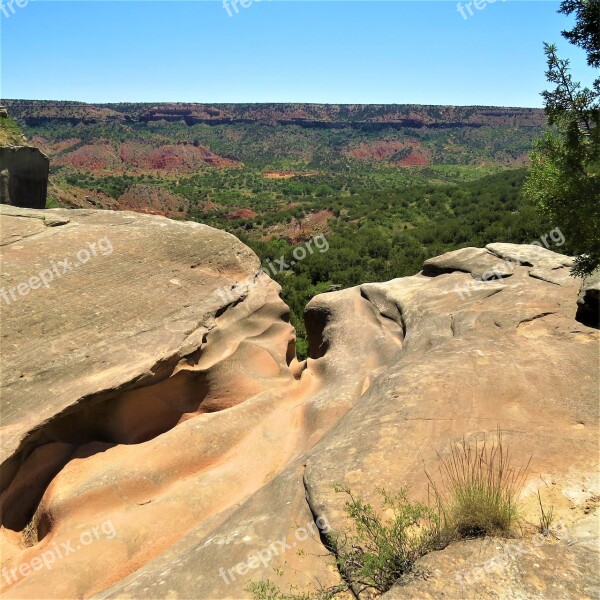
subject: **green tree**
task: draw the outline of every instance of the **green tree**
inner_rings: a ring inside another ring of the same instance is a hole
[[[579,256],[573,271],[577,276],[589,274],[600,266],[600,77],[595,80],[591,89],[572,79],[568,60],[559,59],[555,44],[544,44],[548,68],[545,76],[556,88],[542,93],[549,122],[554,129],[538,141],[532,156],[532,168],[525,190],[557,227],[561,228],[571,247]],[[600,0],[563,0],[559,12],[569,15],[575,12],[576,26],[570,31],[564,31],[562,36],[586,51],[588,65],[594,69],[600,68]]]
[[[600,64],[600,3],[596,0],[564,0],[561,5],[559,12],[569,15],[575,12],[577,21],[575,27],[570,31],[563,31],[562,34],[568,41],[582,48],[586,51],[588,58],[588,65],[598,67]]]

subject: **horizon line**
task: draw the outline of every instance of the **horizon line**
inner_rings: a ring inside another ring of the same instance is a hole
[[[415,102],[346,102],[302,101],[291,100],[287,101],[197,101],[175,100],[156,100],[152,101],[140,100],[97,101],[59,99],[22,98],[0,98],[0,102],[58,102],[93,105],[98,104],[113,104],[117,105],[128,104],[150,104],[154,105],[175,104],[200,105],[286,105],[295,104],[319,106],[412,106],[432,107],[437,106],[463,108],[498,108],[515,109],[544,110],[544,106],[522,106],[495,104],[443,104]]]

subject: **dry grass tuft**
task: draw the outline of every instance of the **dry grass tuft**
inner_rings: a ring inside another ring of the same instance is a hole
[[[463,438],[462,442],[452,448],[449,455],[438,455],[441,485],[436,484],[431,476],[427,473],[443,525],[450,537],[468,538],[489,535],[510,535],[519,513],[518,506],[518,498],[524,484],[530,460],[524,468],[517,468],[512,465],[508,446],[503,443],[502,434],[499,429],[491,444],[485,436],[470,444]]]

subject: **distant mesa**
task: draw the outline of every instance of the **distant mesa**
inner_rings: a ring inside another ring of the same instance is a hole
[[[222,104],[166,103],[155,105],[135,103],[97,105],[73,102],[17,100],[5,100],[6,105],[14,116],[28,125],[38,125],[50,120],[88,124],[113,121],[132,122],[180,121],[190,125],[200,124],[253,123],[292,125],[307,127],[341,128],[348,126],[375,129],[383,127],[416,128],[428,127],[435,128],[478,127],[489,126],[540,127],[547,123],[544,110],[531,108],[487,107],[477,106],[443,106],[400,104],[391,105],[361,104],[336,105],[324,104],[284,104],[274,103],[252,104]]]

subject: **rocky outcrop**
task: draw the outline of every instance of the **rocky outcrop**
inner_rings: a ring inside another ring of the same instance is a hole
[[[596,328],[600,328],[600,270],[589,276],[583,281],[577,302],[578,306],[577,319],[581,322]]]
[[[598,575],[591,567],[590,561],[596,561],[599,538],[598,519],[596,515],[582,519],[572,532],[564,531],[561,538],[554,536],[550,538],[539,535],[526,536],[524,540],[511,540],[492,538],[467,540],[452,544],[441,552],[433,552],[418,562],[418,570],[428,575],[413,578],[403,585],[396,585],[387,593],[383,595],[383,600],[444,600],[489,598],[493,599],[520,598],[544,600],[553,599],[593,599],[598,597]]]
[[[49,166],[49,159],[36,148],[27,146],[5,146],[0,148],[0,204],[7,204],[20,207],[41,209],[45,208],[48,184]]]
[[[339,482],[373,503],[378,485],[393,491],[409,485],[412,498],[427,497],[426,469],[434,472],[438,458],[458,439],[503,430],[515,462],[524,464],[533,456],[522,498],[528,519],[536,521],[537,489],[566,525],[576,548],[542,549],[543,559],[524,561],[510,585],[515,597],[522,597],[566,560],[581,576],[576,584],[582,598],[600,584],[594,569],[595,551],[586,534],[597,512],[598,331],[575,320],[578,283],[569,277],[570,258],[527,246],[497,245],[442,257],[418,275],[316,296],[306,308],[311,357],[300,364],[293,355],[294,333],[274,282],[256,274],[259,264],[253,253],[230,235],[198,224],[173,222],[162,217],[111,211],[33,211],[0,207],[3,259],[2,371],[1,553],[6,575],[0,581],[5,598],[248,598],[247,583],[267,579],[308,591],[340,580],[321,533],[345,528],[344,499],[332,487]],[[426,556],[446,579],[456,562],[474,560],[480,540]],[[391,597],[436,597],[440,582],[419,579],[389,593]],[[474,276],[500,262],[510,263],[509,277],[480,280]],[[34,288],[44,269],[63,268],[66,259],[71,269]],[[54,548],[73,548],[58,558]],[[560,579],[566,585],[578,574]]]

